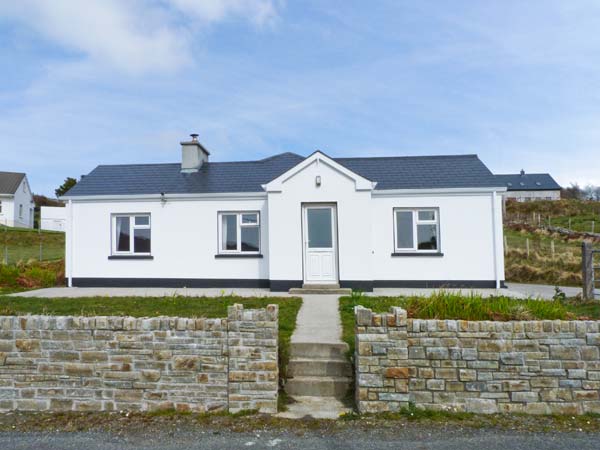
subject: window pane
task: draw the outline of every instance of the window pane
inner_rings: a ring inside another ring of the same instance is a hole
[[[332,220],[331,209],[321,209],[309,208],[307,210],[308,246],[311,248],[332,248]]]
[[[116,217],[116,250],[119,252],[130,252],[130,217]]]
[[[251,227],[241,227],[241,251],[251,252],[255,252],[259,251],[259,226],[253,226]]]
[[[237,215],[222,215],[222,250],[237,250]]]
[[[150,253],[151,243],[150,229],[134,229],[134,253]]]
[[[396,236],[397,248],[413,248],[414,244],[413,227],[413,215],[412,211],[396,211]]]
[[[418,250],[437,250],[437,229],[436,225],[417,225],[418,243]]]
[[[148,226],[150,223],[150,217],[148,216],[136,216],[135,219],[135,225],[140,226]]]
[[[434,221],[435,219],[435,211],[431,210],[426,210],[422,211],[418,211],[418,219],[423,221],[427,220],[428,221]]]
[[[253,213],[255,214],[241,214],[242,220],[241,224],[246,225],[254,225],[258,224],[258,219],[257,214]]]

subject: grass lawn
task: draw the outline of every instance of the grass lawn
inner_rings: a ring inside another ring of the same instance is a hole
[[[285,372],[289,358],[289,350],[291,337],[296,325],[296,317],[302,303],[300,298],[284,298],[272,297],[250,298],[233,296],[211,297],[118,297],[60,298],[50,299],[0,296],[0,315],[42,314],[53,315],[82,315],[89,316],[93,315],[108,316],[121,315],[139,317],[165,316],[197,318],[195,317],[216,318],[227,317],[227,307],[236,303],[243,304],[245,309],[262,308],[270,304],[279,304],[279,342],[280,376],[285,376]]]
[[[504,321],[513,320],[549,320],[600,319],[600,302],[586,302],[571,300],[558,301],[528,300],[519,300],[507,297],[496,297],[484,298],[476,295],[468,296],[444,292],[440,292],[429,297],[412,296],[408,297],[374,297],[354,295],[341,298],[339,306],[343,329],[343,339],[350,347],[351,355],[354,351],[354,307],[360,305],[377,313],[388,312],[391,306],[399,306],[407,310],[408,318],[433,319],[492,320]]]
[[[13,228],[0,226],[0,260],[4,261],[6,256],[8,256],[8,264],[14,264],[21,262],[26,262],[32,259],[40,261],[40,243],[42,261],[57,260],[64,258],[65,246],[65,233],[50,231],[40,231],[31,229],[19,228]]]

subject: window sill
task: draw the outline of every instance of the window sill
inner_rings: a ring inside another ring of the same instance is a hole
[[[443,257],[444,255],[443,253],[439,252],[399,252],[397,253],[395,252],[390,255],[393,257]]]
[[[151,255],[111,255],[107,257],[110,260],[152,260],[155,258]]]
[[[263,258],[263,254],[243,254],[241,253],[237,254],[231,253],[233,254],[216,254],[215,257],[216,259],[223,258]]]

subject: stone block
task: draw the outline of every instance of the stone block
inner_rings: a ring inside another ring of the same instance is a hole
[[[387,378],[405,378],[403,379],[409,378],[410,370],[408,367],[390,367],[385,369],[384,376]]]
[[[467,398],[465,401],[465,408],[466,412],[474,413],[479,414],[493,414],[498,413],[498,408],[497,404],[495,400],[487,399]]]

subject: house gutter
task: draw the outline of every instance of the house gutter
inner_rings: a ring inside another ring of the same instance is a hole
[[[474,188],[440,188],[418,189],[404,189],[382,190],[373,190],[372,193],[373,197],[396,196],[421,195],[437,195],[446,196],[465,195],[482,194],[486,195],[492,193],[504,192],[508,189],[505,187],[482,187],[478,188],[472,187]]]
[[[501,289],[501,282],[499,273],[498,252],[498,244],[497,221],[496,217],[497,205],[498,202],[497,197],[497,192],[493,191],[491,195],[492,197],[492,221],[493,243],[493,251],[494,269],[494,273],[496,285],[496,289]]]
[[[190,201],[195,200],[212,200],[235,199],[247,200],[252,199],[266,199],[268,195],[264,192],[244,192],[240,193],[209,193],[181,194],[148,194],[126,195],[99,195],[63,196],[58,199],[77,202],[81,201],[90,202],[99,201],[97,202],[108,201],[145,201],[168,200]]]
[[[73,265],[73,233],[74,229],[73,224],[73,213],[72,208],[73,206],[71,198],[68,201],[68,219],[67,238],[66,243],[68,247],[67,250],[67,282],[68,287],[73,287],[72,279]]]

